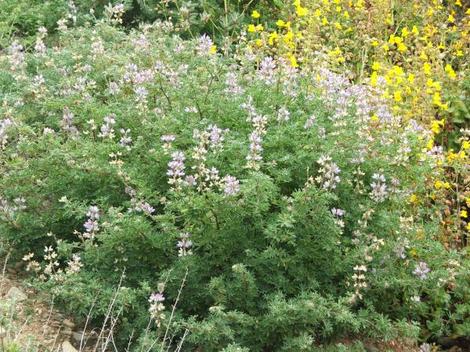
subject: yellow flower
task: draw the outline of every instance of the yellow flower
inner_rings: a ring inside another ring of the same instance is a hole
[[[425,62],[423,66],[423,70],[426,75],[430,75],[431,73],[431,65],[427,62]]]
[[[394,100],[397,102],[401,102],[402,100],[402,95],[401,91],[395,91],[394,94]]]
[[[381,66],[379,62],[374,62],[372,65],[372,70],[376,71],[380,70]]]
[[[278,33],[276,32],[274,32],[270,34],[268,40],[269,45],[274,45],[274,43],[278,38]]]
[[[412,204],[418,204],[419,200],[416,194],[412,194],[409,199],[409,202]]]
[[[253,10],[252,14],[251,15],[252,18],[256,19],[260,18],[261,15],[260,14],[257,10]]]
[[[431,150],[434,146],[434,141],[435,140],[431,139],[427,142],[426,148],[429,150]]]
[[[281,19],[279,19],[276,23],[277,26],[281,28],[287,27],[286,26],[286,22]]]
[[[374,88],[377,84],[378,78],[377,72],[375,71],[373,71],[370,77],[370,83]]]
[[[217,47],[216,45],[212,45],[209,51],[210,54],[216,54],[217,52]]]
[[[419,31],[417,27],[414,25],[412,28],[412,33],[417,36],[418,34],[419,36]]]
[[[307,15],[308,13],[308,9],[299,5],[297,6],[296,7],[296,13],[299,17],[303,17]]]
[[[461,218],[467,218],[468,216],[468,214],[466,210],[461,210],[459,215],[460,215]]]
[[[285,43],[289,43],[293,41],[294,35],[292,31],[288,31],[284,36],[283,38]]]
[[[259,47],[261,47],[263,45],[263,41],[260,39],[256,39],[255,44]]]
[[[410,33],[408,29],[408,27],[404,27],[401,32],[402,37],[406,38]]]
[[[397,48],[399,52],[401,52],[402,53],[407,51],[407,46],[405,44],[401,43],[399,43]]]
[[[292,67],[297,68],[299,66],[297,61],[294,55],[293,54],[289,54],[288,58]]]
[[[256,26],[253,24],[249,24],[248,27],[248,32],[252,33],[256,32]]]
[[[456,72],[455,72],[450,64],[447,64],[445,67],[445,71],[451,79],[455,79],[457,75],[456,76]]]
[[[441,127],[443,127],[445,123],[445,119],[440,119],[442,120],[436,120],[432,122],[431,127],[431,131],[435,134],[439,134],[441,131]]]
[[[374,47],[376,47],[380,44],[379,43],[377,40],[373,40],[375,41],[372,41],[371,45]]]
[[[462,142],[462,148],[463,150],[467,150],[470,149],[470,141],[466,140]]]
[[[455,22],[455,17],[451,14],[449,14],[448,18],[448,22],[453,23]]]
[[[440,93],[437,90],[433,95],[432,100],[434,105],[435,105],[445,110],[447,110],[448,107],[447,104],[442,103],[442,101]]]

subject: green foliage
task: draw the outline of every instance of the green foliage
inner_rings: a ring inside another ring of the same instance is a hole
[[[229,0],[225,1],[217,0],[190,1],[172,0],[151,0],[147,1],[141,0],[76,0],[72,1],[64,0],[0,0],[0,47],[5,47],[15,37],[24,37],[28,45],[33,45],[35,35],[40,27],[44,27],[51,33],[55,33],[58,26],[57,22],[64,19],[69,26],[85,25],[107,16],[107,10],[114,6],[123,5],[124,13],[122,17],[122,23],[130,29],[144,23],[151,23],[157,20],[170,20],[175,27],[175,31],[186,37],[194,37],[202,33],[211,33],[222,45],[232,44],[240,29],[248,22],[251,11],[255,8],[264,12],[264,17],[273,17],[282,4],[268,0]]]
[[[0,47],[5,47],[11,39],[16,36],[32,37],[37,31],[39,27],[44,26],[50,30],[56,27],[56,22],[67,13],[67,2],[63,0],[0,0]]]
[[[308,351],[343,336],[395,339],[401,337],[430,337],[468,333],[468,262],[462,253],[446,250],[435,238],[437,226],[432,219],[433,209],[420,208],[408,201],[410,194],[423,192],[425,178],[433,166],[433,160],[422,155],[423,142],[414,123],[404,126],[389,113],[378,122],[370,121],[370,107],[386,109],[369,91],[327,71],[322,72],[321,79],[296,71],[285,62],[259,57],[240,46],[232,56],[216,53],[208,36],[187,42],[175,36],[165,23],[157,22],[138,31],[125,32],[101,20],[93,27],[60,31],[57,48],[24,54],[16,45],[0,57],[2,96],[0,135],[0,172],[0,231],[3,241],[9,243],[17,259],[24,257],[28,270],[37,273],[37,285],[51,290],[62,307],[83,320],[88,313],[96,326],[110,314],[117,319],[117,343],[124,346],[134,330],[140,345],[150,349],[155,339],[176,346],[181,339],[188,350],[221,351]],[[168,329],[177,337],[168,343]],[[150,296],[153,290],[166,297]]]

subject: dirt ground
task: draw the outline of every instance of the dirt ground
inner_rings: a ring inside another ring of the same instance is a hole
[[[6,275],[4,273],[0,275],[0,349],[6,349],[6,346],[15,346],[20,351],[62,351],[62,343],[70,338],[72,332],[73,322],[65,317],[54,308],[53,302],[47,302],[46,297],[41,297],[33,290],[23,285],[10,273]]]

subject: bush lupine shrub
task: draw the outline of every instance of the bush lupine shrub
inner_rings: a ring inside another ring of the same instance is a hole
[[[109,300],[115,301],[117,343],[126,346],[129,335],[137,336],[141,348],[160,350],[160,342],[176,348],[181,340],[186,350],[225,351],[253,350],[312,351],[320,344],[343,336],[391,339],[401,337],[432,339],[448,335],[469,336],[469,265],[463,252],[446,250],[439,241],[434,209],[409,202],[411,195],[425,192],[426,175],[432,171],[437,157],[426,151],[422,128],[413,120],[405,122],[390,112],[384,101],[367,86],[353,85],[345,78],[326,70],[312,76],[293,67],[289,61],[257,56],[241,45],[232,57],[217,53],[208,35],[189,42],[174,36],[171,24],[158,22],[127,34],[103,21],[90,28],[64,29],[56,46],[26,53],[17,41],[0,57],[2,101],[0,127],[1,162],[0,199],[0,235],[36,276],[37,286],[50,289],[63,308],[82,319],[88,314],[97,326],[109,313]],[[381,111],[377,119],[370,120],[371,111]]]

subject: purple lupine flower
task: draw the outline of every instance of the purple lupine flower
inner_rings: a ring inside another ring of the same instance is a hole
[[[317,162],[321,167],[319,171],[320,176],[316,177],[316,181],[321,185],[323,189],[327,190],[331,190],[335,189],[337,185],[340,181],[339,175],[341,171],[337,164],[332,161],[331,157],[327,156],[321,156]]]
[[[215,125],[209,125],[207,129],[207,130],[209,134],[209,141],[210,145],[212,148],[216,148],[220,147],[224,139],[224,133],[228,131],[227,130],[223,130],[218,127]]]
[[[131,43],[135,46],[134,47],[140,50],[145,50],[149,48],[150,47],[150,43],[146,37],[145,34],[141,33],[139,37],[137,39],[133,39]]]
[[[9,118],[0,121],[0,148],[4,148],[7,143],[8,139],[7,131],[8,127],[12,125],[12,122]]]
[[[76,127],[75,127],[73,123],[74,115],[69,109],[70,108],[66,107],[63,110],[63,115],[61,124],[64,131],[71,134],[72,135],[77,135],[78,131]]]
[[[345,213],[345,211],[341,209],[336,208],[332,208],[331,211],[332,214],[337,217],[343,217]]]
[[[162,142],[166,143],[170,143],[174,141],[175,141],[175,136],[173,135],[162,135],[160,139]]]
[[[431,271],[426,262],[420,261],[416,266],[414,272],[413,270],[413,274],[417,276],[419,279],[423,280],[427,278],[427,274]]]
[[[86,232],[91,233],[97,232],[99,230],[99,226],[97,221],[90,219],[88,219],[83,225],[86,231]]]
[[[203,56],[209,54],[211,50],[214,43],[210,37],[206,34],[204,34],[200,37],[199,37],[196,49],[199,55]]]
[[[104,117],[104,122],[102,126],[100,128],[100,132],[97,136],[104,138],[113,138],[114,136],[114,126],[116,122],[115,119],[115,114],[111,114],[109,115]]]
[[[171,149],[172,145],[171,143],[176,140],[174,135],[162,135],[160,139],[164,144],[163,145],[163,149],[167,152]]]
[[[316,120],[316,118],[313,114],[312,116],[308,118],[304,125],[304,129],[310,129],[314,124]]]
[[[114,82],[110,82],[108,86],[108,90],[110,95],[117,95],[119,93],[120,89],[120,87],[118,83],[113,81]]]
[[[132,138],[130,135],[130,129],[120,129],[121,137],[119,143],[122,146],[128,148],[126,149],[130,149],[130,145],[132,144]]]
[[[232,176],[228,175],[223,178],[223,186],[225,195],[229,196],[237,194],[240,190],[239,180]]]
[[[167,175],[171,177],[181,177],[185,175],[184,168],[185,170],[185,168],[184,164],[185,158],[184,154],[180,151],[176,151],[171,154],[172,159],[168,164],[168,168]]]
[[[258,161],[262,159],[261,155],[258,154],[263,150],[261,143],[262,139],[257,132],[252,132],[250,135],[249,139],[250,143],[250,155],[246,158],[250,157],[249,161],[250,160],[254,160]]]
[[[290,113],[287,109],[286,107],[281,107],[278,111],[277,116],[277,120],[280,122],[287,122],[290,118]]]
[[[145,104],[148,94],[149,94],[147,89],[145,87],[139,86],[135,88],[134,91],[136,95],[136,100],[138,103]]]
[[[190,186],[195,186],[197,183],[196,178],[192,175],[188,175],[186,176],[184,181],[186,185],[192,187]]]
[[[372,175],[373,182],[370,183],[372,189],[370,195],[370,196],[373,200],[377,202],[381,202],[385,201],[386,197],[387,197],[388,193],[385,176],[377,173]]]
[[[154,209],[149,203],[145,202],[141,202],[139,205],[138,209],[144,212],[144,213],[148,215],[152,215],[155,211],[155,207]]]
[[[178,256],[184,256],[191,255],[192,253],[191,249],[193,244],[191,240],[188,239],[191,237],[191,234],[187,232],[180,234],[180,239],[177,243],[177,245],[176,245],[179,250]]]
[[[87,218],[88,217],[87,221],[83,224],[84,228],[85,228],[86,234],[83,234],[84,238],[93,238],[95,233],[99,231],[99,226],[98,221],[100,217],[99,210],[100,209],[96,206],[90,206],[86,214]]]
[[[90,206],[87,212],[86,216],[90,218],[92,220],[98,220],[100,217],[99,212],[99,208],[96,206]]]
[[[426,343],[422,344],[419,348],[419,352],[432,352],[432,348],[430,344]]]
[[[165,297],[164,297],[163,293],[157,292],[155,292],[151,294],[148,300],[151,303],[161,302],[165,301]]]
[[[47,49],[42,39],[43,38],[37,38],[36,41],[34,48],[36,53],[40,54],[44,54],[45,53]]]
[[[273,84],[275,80],[275,76],[276,64],[273,58],[271,57],[266,57],[261,61],[259,69],[257,72],[258,77],[264,82],[269,85]]]
[[[172,160],[168,164],[168,169],[167,174],[169,177],[168,184],[176,186],[176,189],[179,189],[182,183],[182,177],[185,176],[185,166],[184,164],[185,158],[184,154],[180,151],[176,151],[171,154]]]
[[[9,52],[10,56],[9,59],[11,66],[11,70],[14,71],[21,68],[23,66],[25,58],[24,49],[24,47],[16,41],[14,41],[9,48]]]
[[[225,92],[228,94],[238,95],[243,94],[244,90],[243,89],[238,83],[237,78],[237,74],[234,72],[228,72],[226,75],[225,85],[226,84]]]
[[[209,54],[213,45],[214,45],[212,40],[207,34],[203,34],[198,40],[197,46],[196,49],[198,54],[202,56]]]

